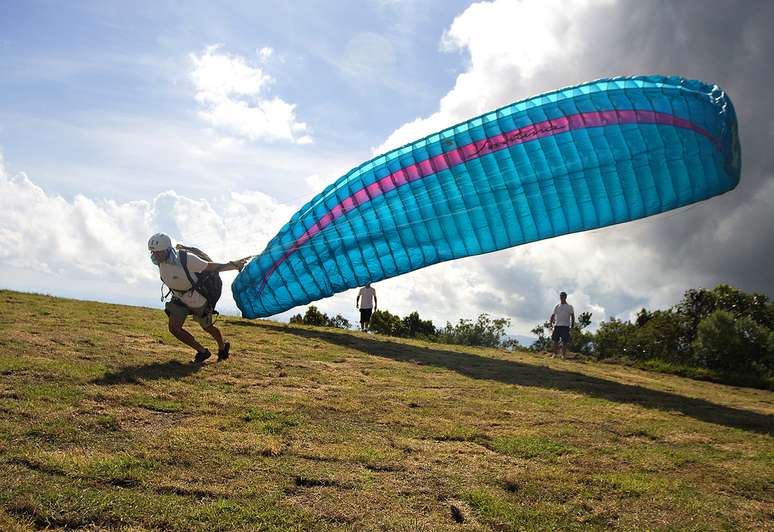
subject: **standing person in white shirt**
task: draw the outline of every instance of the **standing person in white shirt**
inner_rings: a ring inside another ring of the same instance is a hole
[[[567,296],[566,292],[560,292],[560,302],[555,308],[550,318],[550,322],[553,327],[552,339],[554,344],[552,358],[557,355],[560,340],[561,342],[561,358],[564,359],[566,354],[566,348],[570,341],[570,330],[574,323],[575,319],[573,307],[566,302]]]
[[[370,283],[367,283],[364,287],[359,290],[356,300],[356,306],[360,311],[360,321],[361,331],[368,332],[372,312],[376,310],[377,306],[377,298],[375,289],[371,287]]]
[[[194,289],[181,263],[178,252],[172,245],[171,237],[160,232],[150,238],[148,244],[152,262],[159,267],[161,280],[171,291],[173,295],[172,300],[165,305],[165,311],[169,318],[168,329],[177,339],[197,351],[193,363],[200,364],[211,356],[210,351],[202,346],[183,326],[188,314],[218,343],[218,361],[228,358],[230,345],[223,340],[221,332],[213,323],[213,308],[210,308],[205,297]],[[192,253],[186,255],[188,272],[195,283],[200,272],[220,272],[232,270],[241,270],[247,259],[241,259],[223,264],[205,261]]]

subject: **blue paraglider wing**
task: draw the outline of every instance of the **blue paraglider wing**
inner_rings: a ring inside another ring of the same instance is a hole
[[[739,181],[741,164],[736,118],[730,98],[716,86],[675,77],[651,76],[600,80],[527,99],[472,119],[375,158],[350,171],[301,208],[249,265],[238,275],[231,288],[236,302],[245,317],[266,317],[339,292],[448,260],[485,253],[542,239],[634,220],[698,202],[733,189]]]

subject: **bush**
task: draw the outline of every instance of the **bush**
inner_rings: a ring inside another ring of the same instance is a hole
[[[351,323],[345,318],[339,314],[333,318],[329,318],[326,313],[321,313],[317,308],[317,307],[313,305],[308,307],[307,311],[303,317],[299,314],[292,316],[289,321],[292,324],[297,324],[324,327],[329,327],[347,329],[351,328]]]
[[[399,316],[391,314],[389,311],[383,310],[378,310],[372,313],[369,327],[372,332],[392,336],[396,336],[400,337],[405,336],[405,331],[403,323]]]
[[[609,321],[601,323],[593,339],[594,347],[593,354],[599,359],[620,357],[630,355],[629,342],[633,335],[634,325],[627,321],[620,321],[612,317]]]
[[[402,331],[407,337],[433,338],[436,334],[436,329],[431,320],[422,320],[419,316],[418,312],[414,311],[402,319]]]
[[[690,363],[690,345],[685,336],[685,321],[682,315],[671,310],[662,311],[658,310],[648,314],[643,308],[638,315],[635,327],[630,331],[631,335],[627,343],[628,356],[636,360],[657,359],[679,363]]]
[[[472,346],[499,347],[503,346],[503,340],[506,335],[506,329],[510,324],[510,320],[505,318],[493,319],[487,314],[481,314],[475,322],[468,319],[461,319],[457,325],[453,327],[448,321],[446,327],[438,332],[438,341],[446,343]]]
[[[748,317],[758,324],[770,329],[774,329],[774,303],[769,303],[767,296],[755,293],[749,294],[728,285],[719,285],[712,290],[702,289],[694,289],[686,291],[682,300],[674,309],[686,319],[686,336],[689,344],[697,338],[699,324],[716,310],[721,310],[731,313],[737,318]]]
[[[338,314],[334,317],[329,319],[329,326],[331,327],[345,329],[351,329],[351,322],[345,318],[340,314]]]
[[[576,352],[586,354],[586,355],[591,354],[593,347],[593,334],[586,331],[586,329],[590,326],[591,322],[592,313],[588,312],[584,312],[579,315],[571,329],[571,340],[568,349],[572,352]]]
[[[695,362],[704,367],[728,371],[747,371],[764,362],[770,357],[769,344],[771,332],[747,315],[737,319],[730,311],[716,310],[698,324],[697,337],[693,345]]]
[[[537,340],[530,345],[530,350],[534,352],[541,352],[550,350],[553,345],[550,335],[551,327],[550,322],[546,321],[531,330],[532,333],[537,336]]]
[[[302,322],[306,325],[315,326],[320,326],[320,327],[328,325],[329,320],[327,316],[319,311],[316,306],[312,305],[308,307]]]

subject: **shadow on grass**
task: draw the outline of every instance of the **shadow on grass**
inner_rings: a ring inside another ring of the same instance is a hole
[[[358,350],[367,354],[399,361],[444,368],[472,378],[497,381],[502,383],[572,392],[616,402],[634,404],[647,408],[682,414],[701,421],[774,436],[774,416],[716,404],[708,401],[609,380],[580,373],[513,361],[488,358],[469,353],[411,346],[395,342],[360,337],[355,335],[258,323],[254,323],[256,327],[320,340]]]
[[[203,366],[199,364],[183,363],[173,359],[166,362],[156,362],[142,365],[125,367],[115,371],[106,373],[105,375],[98,379],[93,380],[92,383],[100,385],[129,384],[147,380],[170,379],[178,379],[186,377],[199,371]]]
[[[260,327],[264,325],[259,322],[257,323],[245,321],[231,320],[225,319],[227,320],[224,320],[226,324],[242,327]]]

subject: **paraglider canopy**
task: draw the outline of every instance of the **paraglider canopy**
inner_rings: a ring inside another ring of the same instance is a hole
[[[523,100],[446,129],[375,158],[351,170],[302,207],[232,283],[235,302],[246,318],[265,317],[339,292],[448,260],[486,253],[542,239],[626,222],[698,202],[733,189],[739,181],[741,161],[736,119],[730,98],[719,87],[676,77],[650,76],[599,80]]]

